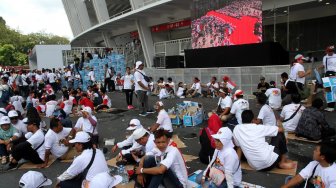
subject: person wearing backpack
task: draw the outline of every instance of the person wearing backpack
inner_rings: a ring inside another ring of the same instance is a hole
[[[11,90],[8,84],[8,78],[6,77],[2,77],[0,87],[0,106],[1,108],[5,108],[7,105],[11,96]]]

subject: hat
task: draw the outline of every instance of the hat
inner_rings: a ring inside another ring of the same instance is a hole
[[[160,107],[164,106],[164,105],[162,101],[159,101],[157,102]]]
[[[92,112],[92,109],[89,107],[84,107],[82,111],[89,113],[91,116]]]
[[[211,135],[213,138],[218,139],[221,141],[224,146],[225,147],[229,147],[233,148],[234,146],[233,142],[232,141],[232,137],[233,135],[231,130],[227,127],[223,127],[218,130],[217,134]]]
[[[34,171],[28,171],[22,176],[19,182],[20,187],[27,188],[38,188],[53,184],[51,183],[53,182],[44,175],[40,172]]]
[[[128,126],[126,130],[132,131],[133,130],[140,128],[142,128],[142,126],[139,120],[137,119],[132,119],[129,124],[129,128]]]
[[[8,117],[10,118],[14,117],[18,117],[19,116],[17,112],[18,111],[12,110],[8,112]]]
[[[132,134],[134,139],[137,140],[141,138],[147,133],[149,132],[143,128],[139,128],[141,129],[137,129],[132,133],[134,134]]]
[[[0,125],[9,124],[11,123],[9,117],[8,116],[4,116],[0,118]]]
[[[107,172],[103,172],[94,176],[90,182],[90,187],[98,188],[110,188],[114,187],[122,181],[122,177],[119,175],[113,176],[113,177]]]
[[[138,69],[140,65],[144,64],[142,63],[144,62],[138,61],[136,63],[136,67],[134,68]]]
[[[25,118],[22,120],[24,124],[33,124],[36,123],[34,124],[39,125],[39,123],[37,119],[33,119]]]
[[[298,61],[299,60],[307,60],[303,55],[299,54],[297,55],[296,55],[294,59]]]
[[[223,81],[229,81],[231,79],[227,76],[224,76],[223,79]]]
[[[333,45],[332,46],[328,46],[326,49],[326,52],[333,52],[335,48]]]
[[[8,114],[7,113],[7,112],[5,108],[0,108],[0,117]]]
[[[243,95],[245,93],[241,90],[236,90],[234,94],[235,96],[239,95]]]
[[[79,131],[81,132],[77,132],[75,138],[69,141],[69,143],[86,143],[90,141],[90,135],[87,133],[83,131]]]

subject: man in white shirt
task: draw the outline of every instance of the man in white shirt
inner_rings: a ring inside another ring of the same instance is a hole
[[[184,160],[182,155],[177,148],[169,145],[170,139],[167,135],[167,131],[160,129],[155,134],[155,142],[156,146],[151,150],[146,152],[146,156],[142,158],[135,172],[138,176],[137,177],[137,183],[145,187],[157,187],[161,184],[166,187],[183,188],[187,188],[188,176],[187,171]]]
[[[233,132],[235,145],[239,147],[237,154],[241,155],[241,151],[242,151],[247,160],[248,164],[255,170],[261,170],[268,171],[272,169],[277,166],[284,169],[293,169],[295,164],[291,161],[287,159],[286,155],[287,151],[286,139],[283,133],[283,128],[275,126],[270,126],[258,125],[254,123],[254,113],[250,110],[245,110],[242,114],[242,120],[243,124],[240,124],[236,126]],[[270,145],[265,141],[265,137],[272,137]]]
[[[152,113],[148,104],[148,100],[147,91],[151,91],[150,90],[147,77],[144,71],[143,72],[144,65],[141,61],[137,61],[136,64],[134,76],[135,82],[135,92],[137,95],[138,100],[140,105],[140,108],[139,106],[141,113],[138,115],[143,116],[147,116],[147,113]]]
[[[75,138],[68,142],[74,144],[77,152],[82,153],[76,157],[70,167],[57,178],[58,181],[57,186],[64,187],[87,187],[94,176],[100,173],[107,172],[109,171],[103,152],[101,150],[93,148],[93,144],[92,144],[90,135],[88,133],[81,131],[82,132],[77,132]],[[88,169],[87,173],[83,180],[85,181],[79,180],[81,178],[74,178],[79,174],[83,172],[87,167]],[[92,161],[91,166],[90,163],[91,159]]]
[[[210,82],[206,84],[206,89],[207,87],[206,94],[208,96],[215,97],[216,95],[216,93],[219,89],[219,85],[217,81],[217,79],[214,75],[214,77],[212,77]]]
[[[238,124],[242,124],[242,120],[241,115],[244,110],[248,110],[249,108],[249,102],[247,100],[243,99],[243,94],[244,94],[242,90],[237,90],[234,95],[234,98],[237,100],[233,102],[230,112],[230,114],[235,115]]]
[[[281,121],[285,131],[285,133],[291,132],[295,132],[295,130],[297,126],[305,107],[301,105],[300,104],[301,99],[299,94],[292,94],[291,97],[292,103],[284,106],[280,114],[280,121]],[[293,114],[296,113],[295,115]]]
[[[111,83],[112,79],[111,81],[112,72],[110,68],[109,68],[107,63],[104,67],[104,86],[110,93],[112,90]]]
[[[297,87],[299,87],[301,89],[303,89],[303,85],[305,84],[305,78],[306,76],[311,74],[311,70],[305,71],[304,68],[303,64],[306,59],[303,55],[299,54],[295,56],[295,61],[292,66],[290,71],[289,80],[286,86],[287,89],[289,94],[296,93],[298,93]],[[297,83],[297,86],[296,85]]]
[[[50,128],[46,134],[45,137],[45,149],[46,147],[44,162],[41,166],[41,168],[48,166],[48,163],[50,154],[53,154],[56,158],[60,158],[60,159],[66,154],[69,149],[69,140],[73,138],[74,137],[76,132],[75,129],[71,128],[64,128],[60,120],[56,118],[52,118],[50,121]]]
[[[49,83],[52,87],[54,91],[57,91],[56,84],[56,74],[50,70],[49,69],[49,74],[48,72],[47,76]]]
[[[27,130],[27,126],[23,121],[19,119],[17,111],[13,110],[12,110],[8,112],[8,117],[10,118],[11,122],[11,123],[18,131],[20,135],[19,138],[23,138],[26,133],[28,132]]]
[[[150,129],[150,132],[154,132],[159,129],[163,129],[169,132],[169,138],[171,138],[173,134],[173,129],[172,125],[171,120],[167,112],[165,111],[163,102],[161,101],[157,101],[155,105],[155,109],[158,113],[157,119],[156,123],[153,124]]]
[[[83,116],[78,119],[74,128],[75,128],[77,132],[83,131],[93,135],[93,139],[92,140],[93,144],[98,144],[98,130],[97,119],[96,117],[92,115],[92,111],[90,107],[84,107],[82,111],[82,115]]]
[[[188,94],[193,98],[200,97],[202,93],[201,89],[201,85],[200,81],[198,77],[194,77],[193,81],[193,85],[191,87],[187,92],[187,94]]]
[[[138,128],[140,129],[136,129],[133,133],[132,136],[136,142],[142,146],[141,149],[137,149],[137,151],[135,152],[131,152],[132,156],[135,161],[139,162],[141,157],[147,152],[152,150],[155,146],[154,139],[154,135],[150,133],[145,129],[143,128]]]
[[[228,96],[229,92],[228,93],[228,88],[224,88],[219,90],[219,96],[220,96],[217,107],[217,110],[216,110],[220,118],[223,122],[225,122],[227,121],[229,117],[232,104],[232,100],[230,96]]]
[[[282,103],[281,95],[281,91],[278,87],[277,89],[276,86],[275,81],[270,81],[270,88],[266,90],[265,94],[268,98],[269,105],[271,108],[276,110],[281,108],[281,101]]]
[[[256,121],[256,124],[261,124],[265,125],[276,126],[277,124],[275,115],[272,108],[267,104],[266,105],[267,100],[267,96],[263,93],[259,93],[257,97],[257,100],[260,106],[262,106],[262,108],[260,109],[258,117]]]
[[[312,186],[306,186],[309,187],[328,188],[332,188],[336,187],[336,178],[335,174],[336,170],[336,151],[334,146],[327,144],[322,144],[315,147],[314,151],[313,156],[314,161],[310,162],[305,168],[301,170],[299,174],[298,174],[292,178],[284,185],[280,188],[289,188],[298,186],[302,184],[302,188],[305,184],[309,184]]]
[[[71,70],[68,68],[63,69],[65,70],[65,74],[64,77],[66,81],[67,87],[68,89],[72,89],[73,85],[73,78]]]
[[[93,68],[91,68],[89,74],[88,72],[88,76],[89,78],[91,83],[88,85],[93,85],[95,82],[95,74],[93,70]]]

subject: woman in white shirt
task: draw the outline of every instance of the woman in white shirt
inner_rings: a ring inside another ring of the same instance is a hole
[[[299,54],[295,56],[295,62],[292,64],[290,72],[288,84],[287,82],[286,87],[288,90],[288,92],[289,94],[298,93],[298,91],[297,87],[298,85],[298,88],[303,89],[303,87],[305,83],[305,78],[306,76],[311,74],[311,70],[308,70],[307,73],[304,69],[303,64],[306,59],[303,55]],[[297,86],[296,85],[297,83]]]
[[[233,134],[229,128],[225,127],[218,130],[217,134],[211,135],[215,139],[216,149],[213,156],[211,161],[206,169],[201,173],[197,176],[196,181],[201,184],[205,187],[224,187],[233,188],[240,187],[242,179],[242,173],[238,156],[234,149],[234,145],[232,141],[232,136]],[[222,173],[222,178],[226,177],[220,181],[215,180],[216,177],[221,177]],[[209,170],[209,178],[207,176]]]
[[[132,109],[135,107],[132,104],[133,94],[134,76],[131,74],[130,67],[127,67],[126,70],[126,74],[120,79],[123,80],[123,89],[125,93],[126,97],[126,102],[128,106],[128,109]]]

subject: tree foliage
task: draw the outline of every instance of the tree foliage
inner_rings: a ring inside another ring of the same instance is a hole
[[[9,28],[6,24],[6,22],[0,15],[0,65],[9,65],[13,66],[18,65],[23,65],[28,63],[28,59],[27,55],[30,50],[36,45],[41,44],[69,44],[69,40],[67,38],[43,32],[38,32],[25,35],[14,29]]]

